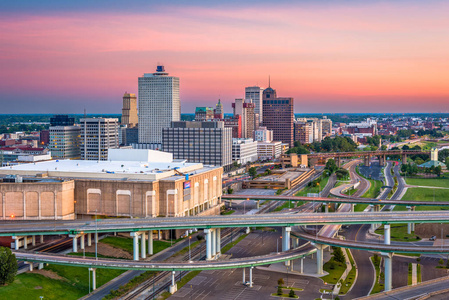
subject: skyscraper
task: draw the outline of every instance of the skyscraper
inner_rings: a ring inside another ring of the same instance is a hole
[[[281,141],[284,143],[288,143],[292,148],[294,143],[293,130],[294,113],[293,108],[293,98],[277,98],[276,91],[269,86],[263,93],[263,125],[269,130],[273,130],[273,139],[276,141]]]
[[[258,114],[260,122],[264,121],[263,120],[263,88],[262,88],[258,86],[253,86],[251,87],[246,87],[245,90],[245,99],[251,99],[253,104],[255,104],[255,114]]]
[[[81,160],[108,160],[108,149],[118,148],[119,144],[118,133],[118,118],[83,118],[80,120],[81,126]]]
[[[137,101],[136,95],[134,94],[129,93],[125,93],[123,97],[123,102],[122,115],[121,124],[124,125],[128,125],[126,126],[130,128],[136,126],[138,122]]]
[[[139,144],[147,144],[151,143],[162,144],[162,129],[170,127],[172,121],[180,121],[180,116],[181,110],[179,92],[179,78],[171,76],[165,72],[164,66],[157,66],[156,73],[146,73],[141,77],[138,78],[138,91],[139,113],[138,117],[139,129]]]
[[[52,158],[57,159],[80,159],[80,127],[74,125],[74,118],[67,115],[56,115],[50,119],[49,136],[50,134],[49,145],[49,149],[51,152]]]
[[[243,100],[245,99],[235,99],[235,102],[232,104],[234,116],[240,115],[242,119],[242,131],[241,138],[254,138],[254,132],[257,128],[255,122],[256,124],[254,109],[255,111],[255,104],[249,99]]]

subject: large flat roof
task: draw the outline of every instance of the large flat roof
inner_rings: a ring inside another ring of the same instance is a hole
[[[52,160],[50,161],[40,162],[11,166],[0,168],[0,175],[13,174],[11,175],[34,176],[40,174],[45,173],[50,177],[90,178],[103,179],[114,179],[118,180],[129,179],[145,180],[152,181],[174,176],[180,174],[175,171],[191,174],[200,173],[219,167],[209,166],[204,166],[200,163],[188,163],[184,161],[160,162],[118,161],[100,161],[78,160]]]

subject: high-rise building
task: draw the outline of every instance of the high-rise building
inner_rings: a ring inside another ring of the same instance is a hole
[[[254,132],[256,128],[255,104],[249,99],[246,100],[242,99],[235,99],[235,101],[232,105],[234,114],[234,116],[240,115],[242,118],[242,138],[254,138]]]
[[[293,102],[293,98],[278,98],[275,90],[269,87],[263,91],[263,126],[269,130],[273,130],[273,139],[276,141],[281,141],[288,144],[293,148],[293,123],[294,119]]]
[[[72,125],[73,126],[52,126],[49,128],[50,136],[49,150],[51,151],[51,155],[53,159],[80,159],[80,127]]]
[[[128,128],[135,127],[138,123],[138,122],[137,99],[135,94],[127,93],[126,92],[123,96],[123,102],[122,115],[121,124],[123,125],[127,125]]]
[[[73,126],[75,123],[75,119],[72,117],[67,116],[69,115],[56,115],[50,118],[50,126]]]
[[[328,119],[325,115],[321,121],[322,127],[322,132],[323,138],[332,134],[332,120]]]
[[[74,125],[75,119],[66,115],[56,115],[50,118],[49,136],[49,149],[51,152],[52,158],[57,159],[80,159],[80,140],[80,127]]]
[[[158,144],[162,143],[162,129],[170,127],[172,121],[179,121],[180,117],[181,109],[179,93],[179,77],[170,76],[165,70],[163,66],[157,66],[156,73],[146,73],[138,79],[138,92],[139,112],[138,116],[139,130],[139,143],[144,144]]]
[[[250,87],[246,87],[245,90],[245,99],[250,99],[253,101],[251,102],[255,104],[255,114],[259,114],[259,122],[263,122],[263,88],[262,88],[258,86],[254,86]]]
[[[118,128],[119,124],[117,118],[83,118],[80,120],[81,126],[81,160],[108,160],[108,149],[119,148]]]
[[[302,144],[308,144],[313,142],[313,127],[311,123],[306,121],[295,121],[294,124],[294,141],[298,141]]]
[[[226,168],[232,164],[232,137],[231,128],[224,128],[224,123],[220,121],[212,122],[182,121],[177,122],[172,122],[171,127],[163,129],[163,151],[172,153],[175,159],[185,159],[191,162],[200,162],[204,164],[211,165],[222,166]]]
[[[224,117],[223,105],[222,104],[220,99],[219,98],[217,105],[216,103],[216,107],[214,111],[214,119],[223,119]]]

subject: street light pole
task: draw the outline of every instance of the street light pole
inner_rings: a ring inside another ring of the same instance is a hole
[[[191,236],[189,236],[189,262],[193,262],[191,260],[191,253],[190,244]]]
[[[97,249],[99,248],[97,247],[98,241],[98,228],[97,221],[98,223],[97,212],[97,208],[95,211],[95,226],[96,224],[95,229],[95,259],[98,260]]]

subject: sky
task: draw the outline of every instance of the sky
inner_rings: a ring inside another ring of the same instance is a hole
[[[295,113],[424,112],[449,112],[449,1],[351,1],[313,0],[291,1],[197,1],[147,1],[79,0],[75,1],[49,0],[29,1],[0,1],[0,113],[83,113],[84,109],[89,113],[121,113],[123,92],[137,93],[137,77],[154,72],[158,64],[164,64],[167,72],[180,78],[182,113],[193,113],[196,106],[214,106],[220,97],[226,113],[232,111],[231,104],[235,98],[244,98],[244,87],[256,85],[268,87],[268,76],[278,96],[295,98]]]

